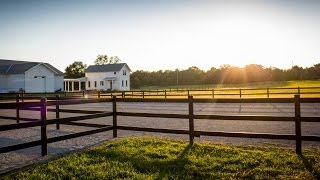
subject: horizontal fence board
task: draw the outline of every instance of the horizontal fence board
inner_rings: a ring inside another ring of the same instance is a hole
[[[301,136],[302,140],[305,141],[320,141],[320,136],[313,136],[309,135],[307,136]]]
[[[89,123],[74,122],[67,122],[65,123],[60,123],[62,124],[69,125],[80,126],[87,127],[100,128],[105,127],[109,127],[110,125],[97,124]]]
[[[71,134],[62,136],[55,137],[49,138],[47,140],[48,143],[51,143],[64,140],[75,138],[79,137],[93,134],[107,131],[112,130],[113,130],[113,126],[108,126],[110,127],[105,127],[101,128],[88,131],[87,131],[76,133]]]
[[[103,113],[95,114],[82,116],[70,117],[62,118],[47,120],[47,124],[54,124],[58,123],[61,124],[73,121],[87,120],[90,119],[105,117],[112,116],[113,114],[113,112],[107,112]]]
[[[186,115],[180,114],[163,114],[147,113],[142,113],[126,112],[117,112],[116,114],[119,116],[127,116],[144,117],[153,117],[157,118],[155,117],[162,118],[180,118],[185,119],[189,118],[189,115],[185,114]]]
[[[19,120],[22,121],[37,121],[40,119],[26,118],[19,117]],[[15,117],[1,116],[0,115],[0,119],[13,120],[17,120],[17,118]]]
[[[93,114],[104,113],[104,111],[100,111],[86,110],[82,110],[66,109],[59,109],[59,112],[70,113],[86,114]],[[55,111],[52,112],[56,112],[56,111],[55,109],[51,109]]]
[[[296,136],[294,135],[273,134],[257,133],[251,133],[233,132],[217,132],[199,131],[195,131],[195,134],[199,136],[200,135],[209,136],[213,136],[230,137],[248,138],[254,138],[271,139],[278,139],[291,140],[295,140]]]
[[[219,99],[193,99],[193,102],[196,103],[293,103],[295,99],[291,98],[255,98],[250,98],[234,99],[230,99],[223,98]]]
[[[269,116],[253,116],[249,115],[245,116],[235,116],[227,115],[229,116],[217,115],[194,115],[193,118],[196,119],[203,119],[220,120],[233,120],[256,121],[290,121],[294,122],[295,120],[295,118],[293,117],[287,117]]]
[[[94,99],[82,99],[78,100],[80,99],[68,100],[59,100],[58,103],[60,105],[71,105],[80,104],[93,103],[110,102],[113,100],[109,98],[102,98],[98,99],[96,98]],[[48,101],[47,104],[47,106],[54,106],[56,105],[56,101]]]
[[[177,99],[171,98],[173,99],[168,99],[158,98],[160,99],[155,98],[151,99],[135,98],[117,98],[116,101],[119,102],[162,102],[179,103],[187,103],[188,101],[188,99]]]
[[[137,127],[127,126],[117,126],[117,129],[122,130],[140,131],[149,132],[167,133],[178,134],[189,134],[189,131],[187,130],[182,130],[170,129],[166,129],[150,128]]]
[[[301,117],[301,122],[320,122],[320,117]]]
[[[37,140],[37,141],[28,142],[14,145],[3,147],[0,148],[0,153],[5,153],[17,150],[28,148],[36,146],[41,145],[41,140]]]
[[[5,131],[18,129],[25,128],[40,126],[41,125],[41,121],[37,120],[39,121],[29,122],[16,124],[2,125],[0,127],[0,131]]]

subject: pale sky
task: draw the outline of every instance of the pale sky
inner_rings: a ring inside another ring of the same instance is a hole
[[[290,68],[292,64],[307,67],[320,62],[320,1],[296,0],[253,0],[249,1],[233,0],[213,0],[209,1],[199,0],[123,0],[111,1],[62,0],[0,0],[0,59],[39,61],[47,62],[63,71],[68,65],[77,60],[82,61],[88,65],[92,64],[98,54],[106,54],[110,56],[117,56],[130,66],[132,70],[186,69],[191,66],[196,66],[205,70],[225,64],[229,64],[242,67],[247,64],[260,64],[266,67],[273,66],[281,68]]]

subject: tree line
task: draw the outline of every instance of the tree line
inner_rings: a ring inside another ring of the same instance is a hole
[[[234,66],[228,65],[222,65],[218,68],[213,67],[207,71],[202,70],[195,66],[190,67],[184,70],[167,70],[151,71],[137,70],[131,74],[131,84],[132,88],[137,88],[145,86],[164,86],[185,85],[208,84],[235,84],[255,82],[276,81],[299,80],[313,80],[320,79],[320,62],[310,67],[303,68],[298,66],[294,66],[289,69],[281,69],[274,67],[270,67],[266,68],[261,65],[255,64],[246,65],[246,66],[242,68]]]

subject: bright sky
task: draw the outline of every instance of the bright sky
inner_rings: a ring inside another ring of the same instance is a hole
[[[306,67],[320,62],[320,1],[296,0],[253,0],[249,1],[233,0],[223,0],[219,1],[211,0],[163,0],[159,1],[147,0],[119,0],[115,1],[59,0],[0,0],[0,59],[28,60],[48,62],[63,71],[68,65],[77,60],[82,61],[88,65],[92,64],[98,54],[106,54],[110,56],[117,56],[125,62],[134,70],[184,69],[191,66],[196,66],[205,70],[225,64],[240,66],[253,63],[282,68],[290,68],[292,64]]]

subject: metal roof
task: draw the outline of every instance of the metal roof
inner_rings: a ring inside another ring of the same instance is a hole
[[[120,71],[123,67],[124,66],[126,65],[130,71],[131,71],[129,67],[126,63],[119,63],[117,64],[113,64],[97,65],[91,65],[84,71],[87,72],[107,72]]]
[[[51,65],[47,63],[36,62],[22,61],[10,60],[6,60],[0,59],[0,74],[22,74],[29,70],[30,69],[40,64],[42,64],[45,66],[57,75],[64,75],[63,73]]]

